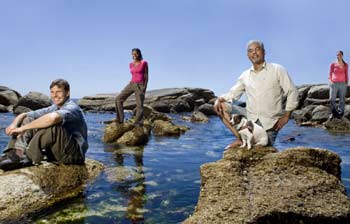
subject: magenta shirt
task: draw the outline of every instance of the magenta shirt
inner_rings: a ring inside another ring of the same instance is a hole
[[[330,67],[330,76],[329,74],[330,81],[335,83],[338,82],[347,82],[348,80],[348,66],[347,62],[342,68],[339,64],[335,63],[332,63]]]
[[[135,66],[132,62],[129,65],[130,71],[132,75],[131,83],[143,83],[145,82],[145,78],[144,76],[146,69],[148,66],[147,61],[142,60],[141,63]]]

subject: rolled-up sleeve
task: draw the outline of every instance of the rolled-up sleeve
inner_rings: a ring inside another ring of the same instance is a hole
[[[226,101],[231,102],[234,100],[239,100],[242,95],[245,91],[245,87],[243,81],[243,77],[242,79],[243,73],[239,78],[235,85],[230,89],[228,93],[221,95],[220,97],[224,98]]]
[[[56,106],[54,105],[44,108],[33,111],[31,111],[26,113],[28,117],[35,119],[36,119],[44,115],[52,112],[56,110]]]
[[[298,91],[288,73],[282,66],[280,66],[278,71],[280,84],[282,89],[283,89],[284,94],[283,95],[288,98],[287,99],[286,102],[286,106],[285,111],[291,111],[295,110],[298,106],[299,101],[298,98]]]

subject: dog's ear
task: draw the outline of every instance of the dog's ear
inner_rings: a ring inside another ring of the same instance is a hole
[[[247,121],[246,125],[249,131],[252,132],[254,131],[254,125],[252,121]]]
[[[238,115],[234,116],[234,122],[235,124],[239,124],[241,122],[242,116],[243,115]]]

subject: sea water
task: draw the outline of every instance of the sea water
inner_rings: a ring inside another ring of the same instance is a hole
[[[198,199],[200,188],[200,165],[221,159],[225,146],[234,140],[231,134],[216,116],[212,116],[209,123],[190,123],[182,120],[182,114],[171,114],[175,124],[187,125],[191,129],[179,137],[158,137],[152,136],[147,144],[142,147],[125,147],[112,144],[106,144],[102,142],[104,127],[103,122],[114,118],[116,114],[96,113],[85,113],[88,125],[89,149],[86,156],[102,163],[107,167],[96,180],[87,186],[82,196],[57,205],[39,216],[33,218],[32,223],[168,223],[179,223],[186,219],[193,211]],[[342,180],[349,193],[349,158],[350,134],[332,134],[321,128],[305,127],[297,127],[291,119],[288,124],[281,130],[274,146],[281,151],[287,148],[299,146],[325,148],[338,153],[341,158]],[[8,139],[4,130],[14,117],[11,113],[0,114],[0,145],[2,150],[6,145]]]

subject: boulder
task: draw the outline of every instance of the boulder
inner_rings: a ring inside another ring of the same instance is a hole
[[[16,105],[21,97],[21,95],[15,91],[13,90],[7,89],[9,90],[0,91],[0,104],[5,105],[3,106]]]
[[[147,91],[145,95],[144,105],[149,105],[158,111],[163,112],[169,113],[172,107],[176,112],[182,112],[189,111],[193,110],[194,106],[198,106],[197,104],[208,102],[211,98],[215,97],[214,93],[211,90],[199,88],[167,88],[163,89]],[[114,111],[115,109],[115,99],[118,94],[99,94],[92,96],[87,96],[78,101],[79,106],[85,110],[94,111],[101,111],[105,110]],[[131,95],[124,103],[124,108],[128,110],[132,110],[136,107],[136,103],[135,96]]]
[[[310,105],[329,105],[329,99],[320,99],[310,98],[306,98],[303,103],[303,105],[304,107]]]
[[[335,118],[331,119],[328,119],[325,123],[324,121],[323,125],[328,131],[335,132],[350,133],[350,122],[347,118],[343,117],[340,119]]]
[[[308,98],[323,99],[329,99],[329,85],[325,84],[321,84],[319,85],[315,85],[310,88],[307,95]]]
[[[84,189],[85,184],[95,179],[104,168],[102,164],[96,161],[90,159],[86,159],[85,166],[73,165],[58,165],[50,163],[20,169],[11,171],[5,172],[0,175],[0,223],[26,223],[29,214],[37,213],[51,206],[60,201],[80,195]]]
[[[312,86],[313,85],[301,85],[303,86],[299,86],[297,87],[298,91],[299,107],[300,108],[303,104],[303,103],[306,98],[308,94],[308,92]]]
[[[15,111],[18,106],[29,108],[31,110],[35,110],[50,106],[52,104],[50,99],[47,95],[37,92],[29,92],[29,93],[21,98],[15,107],[14,109]]]
[[[110,143],[117,142],[117,141],[124,133],[129,131],[133,129],[134,127],[134,125],[133,124],[129,122],[125,122],[121,124],[115,122],[115,121],[111,123],[110,123],[105,126],[104,136],[103,141],[106,143]]]
[[[201,189],[199,199],[193,215],[182,223],[188,224],[197,223],[205,224],[220,223],[224,224],[239,223],[268,223],[272,224],[289,223],[306,223],[310,224],[327,223],[350,223],[350,203],[346,193],[345,188],[340,179],[340,158],[336,153],[322,149],[297,147],[278,152],[272,147],[255,147],[251,150],[236,148],[225,153],[224,158],[216,162],[201,165]]]
[[[325,122],[329,117],[331,113],[331,112],[330,108],[323,105],[318,105],[320,106],[315,107],[313,111],[312,112],[312,116],[311,121],[315,121],[321,123]]]
[[[183,112],[188,112],[192,111],[193,107],[191,107],[191,106],[187,101],[183,100],[179,100],[175,102],[171,109],[171,111],[176,113]]]
[[[86,96],[79,100],[78,99],[78,104],[82,109],[92,111],[115,111],[115,99],[117,95],[117,93],[113,93],[111,94],[99,94],[92,96]]]
[[[8,108],[5,106],[0,104],[0,113],[4,113],[8,112]]]
[[[197,108],[197,110],[205,114],[206,115],[210,116],[211,115],[217,115],[212,104],[206,103],[204,104],[203,104]]]
[[[295,120],[297,124],[299,124],[303,122],[305,122],[311,119],[312,117],[312,112],[316,107],[316,105],[309,105],[299,110],[293,111],[292,116]]]
[[[166,113],[170,113],[170,107],[171,109],[170,105],[163,101],[158,101],[154,102],[151,104],[150,105],[153,109],[159,112]]]
[[[150,129],[149,130],[146,126],[144,127],[135,127],[131,130],[127,132],[124,133],[117,141],[118,144],[122,144],[132,146],[144,145],[145,144],[148,142]]]
[[[154,135],[159,136],[178,136],[183,133],[187,131],[189,128],[185,126],[174,125],[171,121],[156,120],[153,122],[153,126],[152,130]]]
[[[32,111],[30,108],[22,106],[16,106],[13,111],[14,114],[17,115],[22,113],[26,113]]]
[[[190,119],[191,122],[198,122],[205,123],[209,122],[209,118],[203,113],[199,111],[194,111],[191,116]]]

